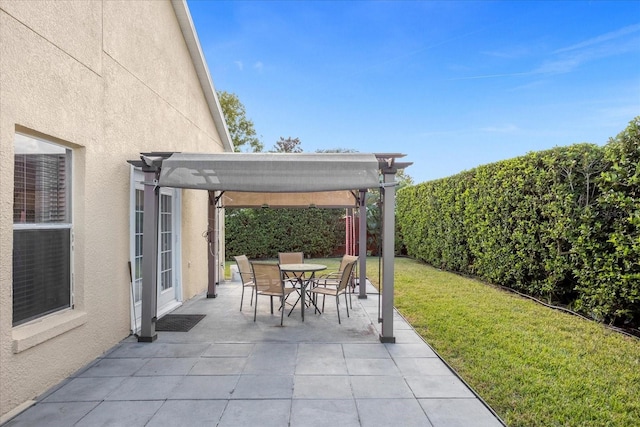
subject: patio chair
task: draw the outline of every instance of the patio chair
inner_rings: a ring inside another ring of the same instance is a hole
[[[239,256],[235,256],[234,258],[238,267],[239,273],[241,278],[242,286],[242,293],[240,307],[240,311],[242,310],[245,288],[251,288],[251,295],[250,306],[253,302],[253,296],[255,291],[255,287],[253,279],[253,273],[250,261],[249,260],[246,255],[241,255]]]
[[[304,263],[304,252],[279,252],[278,254],[279,264],[299,264]],[[295,273],[291,272],[284,275],[285,281],[295,287],[300,283],[298,282],[304,278],[304,273]]]
[[[347,302],[347,289],[350,283],[350,279],[352,275],[353,269],[357,261],[357,257],[354,257],[355,259],[348,262],[341,272],[339,281],[337,287],[319,285],[317,284],[323,280],[320,278],[314,280],[314,284],[316,285],[309,290],[314,296],[321,295],[323,296],[323,301],[322,312],[324,312],[324,304],[326,295],[335,296],[336,300],[336,306],[339,324],[341,324],[339,309],[339,296],[344,293],[345,299],[345,304],[348,318],[349,316],[349,306]]]
[[[357,256],[349,255],[343,255],[339,268],[337,271],[327,273],[317,277],[315,281],[314,281],[316,285],[336,288],[339,286],[342,275],[342,272],[347,265],[352,262],[356,262],[359,258]],[[349,293],[349,299],[350,307],[352,308],[351,294],[355,288],[355,282],[354,278],[355,268],[352,269],[348,284],[350,292]]]
[[[278,252],[279,264],[289,264],[304,263],[304,252]]]
[[[293,288],[289,288],[285,287],[280,269],[277,264],[272,264],[253,262],[252,265],[256,296],[256,304],[254,307],[254,322],[256,322],[258,301],[258,295],[265,295],[270,297],[271,301],[271,314],[273,314],[273,296],[279,297],[281,301],[280,307],[281,315],[281,326],[283,325],[284,305],[286,299],[291,293],[297,291]]]

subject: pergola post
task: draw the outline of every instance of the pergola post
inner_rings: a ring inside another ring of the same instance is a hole
[[[383,241],[382,252],[382,267],[383,271],[382,280],[382,333],[379,340],[384,343],[395,343],[395,338],[393,334],[394,285],[395,231],[395,175],[396,169],[390,168],[383,170],[383,185],[381,189],[383,196],[383,210],[382,214],[383,222],[382,237]]]
[[[219,282],[218,257],[218,226],[217,222],[218,218],[217,205],[217,200],[215,192],[209,190],[208,217],[208,229],[207,238],[208,246],[207,250],[208,254],[208,277],[207,298],[216,298],[217,296],[216,287]]]
[[[157,309],[158,233],[159,199],[159,189],[157,182],[160,170],[156,167],[150,166],[143,167],[144,175],[144,205],[143,212],[144,216],[143,231],[142,289],[141,329],[138,339],[139,342],[152,342],[156,340],[157,336],[155,328]]]
[[[366,197],[367,189],[362,189],[358,191],[360,195],[359,200],[359,254],[358,252],[359,260],[359,292],[358,299],[367,299],[366,286],[366,261],[367,251],[366,238],[367,234],[366,213]]]

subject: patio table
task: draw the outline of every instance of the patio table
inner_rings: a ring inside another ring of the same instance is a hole
[[[310,273],[310,275],[297,275],[297,280],[301,290],[301,309],[302,321],[304,321],[305,299],[306,289],[308,285],[314,278],[317,271],[325,270],[327,266],[322,264],[300,263],[294,264],[280,264],[280,270],[284,273]],[[295,309],[295,303],[294,306],[291,310]]]

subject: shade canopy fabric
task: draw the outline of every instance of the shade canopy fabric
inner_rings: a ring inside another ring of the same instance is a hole
[[[357,192],[350,190],[338,190],[324,192],[282,193],[246,192],[226,191],[220,198],[220,206],[230,208],[254,208],[258,207],[281,208],[302,208],[306,207],[327,208],[357,208],[359,199]]]
[[[163,160],[158,185],[164,187],[199,189],[214,191],[260,192],[271,193],[321,192],[341,190],[353,190],[375,188],[379,187],[379,162],[374,154],[352,153],[218,153],[212,154],[190,153],[175,153]]]

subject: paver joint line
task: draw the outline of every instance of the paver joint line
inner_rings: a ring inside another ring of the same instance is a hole
[[[106,424],[113,422],[153,426],[171,420],[186,424],[207,419],[213,425],[257,425],[266,419],[291,427],[304,426],[311,416],[340,408],[341,417],[335,417],[336,423],[346,426],[383,425],[388,422],[398,425],[476,425],[499,426],[503,425],[413,330],[396,312],[393,317],[400,327],[396,344],[379,343],[380,326],[377,322],[377,294],[365,300],[353,299],[352,315],[339,325],[332,316],[335,309],[328,304],[323,315],[308,311],[304,324],[295,310],[283,328],[274,327],[280,316],[264,314],[254,324],[252,315],[236,311],[241,289],[236,283],[223,283],[218,286],[218,298],[209,299],[203,294],[183,304],[175,314],[203,313],[207,315],[188,332],[160,332],[155,343],[138,343],[133,336],[128,338],[44,394],[37,403],[7,423],[7,427],[48,423],[70,425]],[[131,408],[146,408],[133,415]]]

